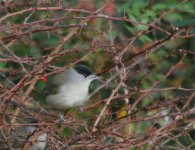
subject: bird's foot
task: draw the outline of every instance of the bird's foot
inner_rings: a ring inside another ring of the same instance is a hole
[[[64,115],[61,115],[60,113],[59,118],[59,122],[64,123],[62,122],[66,122],[65,121]]]
[[[85,107],[82,105],[77,107],[77,112],[80,113],[84,111],[83,108]]]

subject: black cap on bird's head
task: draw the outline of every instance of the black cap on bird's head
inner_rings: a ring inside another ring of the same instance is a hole
[[[92,73],[92,72],[88,66],[87,67],[86,63],[78,63],[74,68],[74,69],[77,73],[81,75],[86,79],[91,82],[91,81],[96,80],[100,80],[100,77]]]
[[[74,68],[77,72],[85,77],[87,77],[93,74],[92,73],[91,71],[86,65],[82,64],[79,64],[74,67]]]

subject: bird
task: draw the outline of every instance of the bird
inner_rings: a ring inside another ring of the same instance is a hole
[[[82,111],[82,107],[85,102],[89,99],[89,87],[92,81],[96,80],[100,80],[100,77],[92,73],[88,66],[87,66],[83,64],[78,64],[73,67],[61,73],[54,75],[48,82],[45,88],[46,93],[46,104],[47,104],[52,108],[60,110],[66,110],[72,107],[77,107],[77,111]]]

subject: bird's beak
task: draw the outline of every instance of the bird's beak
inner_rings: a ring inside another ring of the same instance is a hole
[[[90,75],[89,78],[91,78],[93,80],[99,80],[100,82],[101,78],[101,77],[94,74],[95,75]]]
[[[92,78],[95,80],[100,80],[101,78],[101,77],[96,75],[92,75]]]
[[[103,83],[104,82],[100,76],[94,75],[93,74],[94,78],[93,76],[94,80],[97,80]]]

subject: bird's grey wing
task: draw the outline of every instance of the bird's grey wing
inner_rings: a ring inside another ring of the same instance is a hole
[[[58,88],[62,85],[64,84],[65,76],[65,74],[63,73],[59,74],[58,74],[49,78],[47,83],[43,91],[45,95],[50,95],[57,94]]]

